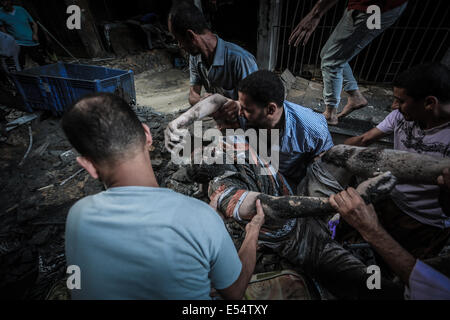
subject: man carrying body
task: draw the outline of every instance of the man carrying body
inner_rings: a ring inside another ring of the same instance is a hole
[[[294,188],[305,175],[307,165],[322,153],[333,147],[333,142],[325,118],[309,109],[284,100],[285,94],[284,86],[280,78],[272,72],[261,70],[250,75],[239,84],[239,102],[241,106],[240,116],[246,119],[246,126],[241,129],[249,127],[257,129],[280,129],[280,141],[275,141],[271,143],[279,145],[279,171],[287,178]],[[166,145],[170,151],[180,140],[178,136],[183,134],[178,130],[219,110],[226,105],[229,99],[219,95],[214,95],[202,101],[187,112],[169,124],[166,133]]]
[[[237,122],[237,113],[239,108],[237,87],[240,81],[259,69],[254,56],[242,48],[232,43],[227,42],[211,32],[202,13],[195,5],[184,3],[173,6],[168,21],[169,30],[178,42],[180,47],[190,54],[190,77],[191,87],[189,97],[190,104],[194,105],[210,94],[218,93],[230,99],[226,106],[217,113],[213,115],[216,120],[230,124]],[[206,91],[206,96],[201,96],[202,86]]]
[[[353,75],[349,62],[378,36],[396,22],[407,6],[407,0],[390,0],[386,1],[366,0],[350,0],[342,18],[321,51],[321,64],[324,86],[324,100],[326,107],[324,114],[329,124],[338,125],[338,117],[343,117],[355,110],[366,106],[368,102],[359,90],[357,83]],[[303,44],[305,45],[327,11],[336,4],[338,0],[319,0],[311,11],[296,27],[289,38],[289,44],[297,45],[304,39]],[[367,8],[372,5],[379,5],[381,12],[381,24],[379,29],[369,29],[366,22],[372,14],[367,12]],[[342,88],[348,95],[348,102],[341,113],[337,114]]]
[[[340,214],[343,219],[358,231],[361,235],[380,255],[383,259],[400,278],[406,285],[405,298],[413,300],[446,300],[450,299],[450,283],[448,262],[440,266],[444,273],[440,272],[425,262],[421,261],[417,259],[397,243],[386,231],[380,223],[374,208],[372,205],[367,205],[361,197],[353,188],[349,188],[347,191],[343,191],[338,194],[331,196],[330,201],[332,205]]]
[[[28,12],[23,8],[19,6],[13,6],[11,0],[2,0],[2,9],[0,9],[0,30],[13,36],[20,47],[19,61],[22,69],[24,68],[26,61],[26,56],[29,55],[31,59],[40,65],[45,65],[44,53],[40,47],[38,33],[38,27]]]
[[[68,265],[78,265],[81,270],[81,290],[74,290],[71,296],[76,299],[209,299],[211,284],[225,299],[241,299],[254,269],[259,230],[264,221],[264,215],[258,202],[258,213],[246,229],[247,235],[238,255],[221,219],[207,204],[163,188],[159,188],[154,175],[148,150],[152,143],[152,137],[148,127],[140,123],[130,106],[122,99],[111,94],[100,93],[83,98],[67,111],[62,120],[62,126],[70,142],[81,155],[76,161],[94,178],[101,180],[107,189],[106,191],[80,200],[70,210],[66,226],[66,253]]]
[[[366,146],[387,135],[394,133],[394,149],[433,156],[439,158],[448,158],[450,154],[450,115],[440,111],[446,109],[450,104],[450,71],[446,66],[436,63],[414,67],[402,73],[394,83],[394,102],[392,106],[395,110],[381,123],[375,128],[360,136],[348,139],[345,144],[357,146]],[[391,200],[375,207],[386,229],[400,244],[417,257],[426,257],[436,255],[446,243],[450,235],[450,217],[448,209],[448,193],[437,185],[411,184],[403,184],[396,186],[391,195]],[[447,172],[439,181],[442,185]]]

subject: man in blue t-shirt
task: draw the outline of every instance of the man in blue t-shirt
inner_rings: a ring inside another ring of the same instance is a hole
[[[259,232],[265,218],[260,203],[256,204],[257,214],[247,226],[245,239],[238,254],[222,220],[216,212],[205,203],[164,188],[159,188],[152,168],[148,150],[152,144],[152,137],[148,126],[141,124],[129,105],[122,99],[110,93],[99,93],[83,98],[67,111],[62,120],[62,127],[70,142],[81,155],[76,161],[93,177],[102,181],[107,191],[79,200],[70,210],[66,225],[66,255],[68,265],[79,266],[81,273],[81,289],[72,291],[72,299],[150,299],[203,300],[210,299],[211,288],[215,288],[224,299],[241,299],[252,275],[255,266]]]
[[[2,0],[1,2],[2,8],[0,8],[0,30],[13,36],[20,47],[19,61],[22,68],[25,66],[26,60],[26,56],[29,55],[31,59],[40,65],[45,65],[45,60],[44,55],[39,42],[38,31],[38,27],[29,13],[23,8],[19,6],[13,6],[11,0]]]

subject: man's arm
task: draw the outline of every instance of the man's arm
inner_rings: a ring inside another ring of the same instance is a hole
[[[242,245],[239,251],[239,257],[242,263],[242,270],[238,279],[228,288],[218,291],[223,298],[227,300],[242,300],[253,273],[256,263],[256,253],[258,246],[258,238],[261,227],[264,223],[264,213],[259,199],[256,204],[257,213],[252,220],[246,227],[246,235]]]
[[[193,106],[200,102],[201,100],[201,94],[202,86],[200,85],[192,85],[190,88],[189,99],[189,103]]]
[[[374,128],[360,136],[350,138],[345,141],[344,144],[349,145],[356,146],[365,147],[369,145],[387,135],[387,134],[383,132],[377,128]]]
[[[165,137],[166,147],[169,151],[173,150],[176,145],[177,144],[182,142],[183,138],[187,133],[185,128],[194,122],[201,120],[206,117],[212,114],[228,103],[226,102],[233,101],[218,94],[214,94],[201,101],[194,106],[176,119],[169,123],[169,124],[165,131]]]
[[[308,15],[300,21],[300,22],[293,31],[289,39],[289,45],[293,44],[297,47],[304,38],[303,45],[306,45],[311,35],[315,30],[321,19],[329,9],[335,5],[338,0],[319,0]]]
[[[380,224],[373,206],[371,205],[366,205],[364,201],[354,188],[351,188],[338,194],[330,196],[330,203],[341,215],[344,220],[358,231],[361,235],[380,255],[383,259],[401,279],[406,284],[408,284],[411,273],[416,263],[416,259],[408,252],[399,245],[387,232]]]
[[[37,42],[39,42],[38,29],[38,24],[33,21],[32,20],[31,25],[33,32],[32,39]]]
[[[438,177],[437,182],[438,184],[441,188],[439,199],[439,201],[443,210],[446,215],[450,216],[450,168],[448,168],[443,171],[442,175]]]

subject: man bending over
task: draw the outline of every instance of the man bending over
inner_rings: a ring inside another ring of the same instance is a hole
[[[204,203],[167,189],[159,188],[153,171],[148,149],[152,144],[152,137],[149,129],[145,124],[141,124],[129,105],[122,99],[111,94],[101,93],[88,96],[77,102],[63,117],[62,126],[70,142],[81,155],[76,161],[94,178],[103,182],[107,190],[80,200],[70,210],[66,226],[66,253],[68,265],[78,265],[81,270],[81,290],[72,291],[72,299],[210,299],[210,291],[212,286],[226,299],[241,299],[254,269],[258,236],[261,226],[264,222],[264,215],[258,201],[258,213],[246,228],[246,237],[238,255],[222,221],[216,212]]]

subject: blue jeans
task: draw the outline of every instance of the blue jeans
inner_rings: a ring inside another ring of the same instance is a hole
[[[326,105],[337,108],[340,102],[342,88],[345,92],[358,90],[358,86],[351,69],[349,62],[374,39],[396,22],[406,8],[407,2],[402,5],[381,14],[381,28],[370,30],[367,26],[367,19],[372,15],[359,11],[346,9],[343,16],[323,48],[321,52],[321,68],[323,77],[324,87],[323,97]]]

